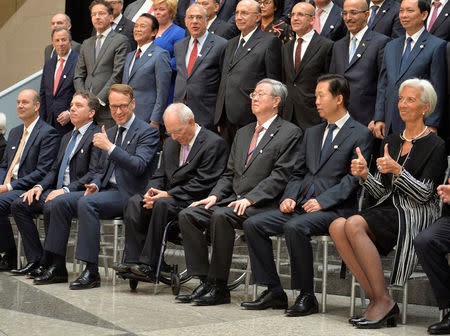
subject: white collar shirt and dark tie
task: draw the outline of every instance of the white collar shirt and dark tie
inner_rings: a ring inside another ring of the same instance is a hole
[[[129,67],[129,75],[131,74],[133,67],[138,58],[142,57],[153,42],[154,41],[152,41],[148,43],[143,45],[142,47],[138,47],[133,57]],[[141,50],[140,51],[140,52],[137,51]]]
[[[179,159],[179,166],[182,166],[187,160],[187,158],[198,135],[202,127],[197,124],[196,125],[196,130],[193,137],[189,143],[189,144],[180,146]]]
[[[249,150],[247,156],[246,164],[249,162],[252,155],[254,151],[265,134],[267,130],[278,115],[276,114],[268,120],[261,125],[263,127],[262,128],[259,132],[260,125],[257,123],[255,127],[255,130],[254,137],[256,132],[257,136],[258,135],[256,139],[256,143],[253,143],[253,137],[249,146]]]
[[[443,9],[446,4],[447,4],[448,0],[442,0],[438,1],[431,1],[431,8],[430,12],[428,16],[427,25],[427,30],[429,31],[432,27],[435,22],[436,18],[439,16]]]
[[[344,116],[335,122],[336,127],[333,131],[332,141],[333,141],[340,130],[344,125],[346,122],[350,117],[349,113],[347,112]],[[324,132],[322,142],[322,147],[328,134],[329,129],[328,124]]]
[[[307,33],[300,37],[296,34],[296,39],[294,43],[293,54],[293,62],[295,66],[296,52],[298,44],[298,39],[300,38],[302,39],[301,50],[301,55],[300,60],[303,59],[305,53],[314,35],[314,30],[312,29]]]
[[[123,14],[121,13],[113,20],[111,28],[115,31],[115,30],[118,25],[118,24],[122,18]]]
[[[197,56],[198,58],[200,54],[201,56],[201,51],[204,45],[206,39],[209,34],[207,30],[201,37],[197,38]],[[190,56],[194,47],[194,40],[195,40],[192,36],[189,41],[188,48],[185,56],[185,60],[186,68],[188,68]]]
[[[334,5],[332,1],[329,1],[331,2],[322,8],[320,8],[319,23],[320,21],[320,32],[318,31],[319,35],[323,29],[329,15]],[[318,9],[315,10],[318,11]]]
[[[368,29],[367,25],[366,27],[365,25],[364,28],[354,35],[351,33],[350,32],[349,51],[349,63],[350,63],[364,35]],[[354,39],[355,37],[356,41],[354,43]]]
[[[425,27],[422,27],[419,31],[412,35],[411,36],[406,33],[406,36],[404,45],[402,54],[405,52],[407,44],[408,37],[410,37],[412,38],[411,45],[411,52],[417,42],[420,36],[423,32],[425,29]]]

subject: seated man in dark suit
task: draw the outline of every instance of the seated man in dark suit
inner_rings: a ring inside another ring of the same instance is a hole
[[[257,85],[254,92],[250,95],[252,99],[252,112],[258,121],[239,129],[234,140],[226,170],[207,197],[191,204],[189,208],[182,210],[179,215],[179,225],[182,233],[188,274],[200,278],[201,284],[189,295],[179,295],[176,299],[182,302],[193,302],[199,305],[216,305],[230,302],[230,293],[227,283],[231,262],[235,236],[235,228],[242,228],[242,222],[249,217],[267,210],[276,208],[295,161],[296,153],[302,132],[299,128],[279,117],[278,113],[286,98],[287,90],[283,83],[270,79],[262,79]],[[208,242],[203,232],[206,228],[210,232],[212,251],[211,261],[208,260]]]
[[[41,80],[40,93],[41,99],[40,114],[41,118],[56,129],[61,136],[72,130],[73,126],[70,122],[70,114],[69,110],[71,101],[75,91],[73,83],[74,72],[79,53],[70,49],[72,39],[70,31],[66,28],[62,27],[57,27],[52,32],[53,45],[57,56],[51,58],[45,62]]]
[[[221,63],[224,51],[227,44],[226,40],[207,31],[207,12],[202,6],[195,4],[189,7],[186,17],[186,25],[190,35],[177,43],[174,48],[175,56],[177,67],[177,75],[175,83],[174,97],[174,101],[179,102],[184,102],[194,113],[196,121],[202,126],[210,129],[214,129],[214,114],[217,97],[221,76]]]
[[[341,16],[342,8],[337,5],[330,0],[314,0],[315,8],[316,6],[315,15],[314,28],[320,35],[330,39],[336,41],[344,37],[347,31],[346,27]]]
[[[450,1],[431,0],[431,10],[427,18],[426,25],[428,31],[432,34],[450,43]]]
[[[78,217],[78,235],[76,253],[76,258],[87,263],[86,268],[77,279],[70,284],[70,289],[80,289],[91,288],[100,286],[100,277],[98,271],[98,258],[100,247],[100,218],[111,218],[122,216],[122,212],[128,198],[137,193],[145,193],[145,187],[149,179],[153,174],[157,164],[157,158],[156,154],[159,141],[159,133],[156,128],[135,117],[133,112],[135,104],[132,88],[123,84],[115,84],[110,88],[109,96],[111,112],[117,125],[105,132],[104,126],[101,133],[96,133],[93,138],[93,144],[102,150],[102,155],[99,161],[102,168],[85,186],[87,190],[61,195],[49,203],[50,223],[55,223],[54,228],[49,230],[46,243],[46,249],[50,252],[61,255],[60,247],[67,237],[67,229],[70,225],[72,218]],[[50,238],[50,231],[55,233]]]
[[[128,202],[124,211],[124,221],[126,230],[125,251],[125,263],[118,264],[113,268],[119,272],[132,272],[139,275],[153,278],[156,270],[165,225],[171,220],[176,219],[178,212],[185,208],[195,201],[205,198],[209,193],[226,167],[227,157],[227,146],[223,138],[201,126],[195,123],[194,115],[187,105],[175,103],[169,106],[163,116],[165,128],[172,137],[166,139],[162,154],[161,165],[146,187],[147,193],[134,195]]]
[[[349,82],[350,90],[350,96],[348,110],[352,118],[373,130],[373,117],[375,110],[378,77],[381,70],[384,50],[385,45],[390,39],[386,36],[370,30],[366,24],[369,14],[366,0],[346,0],[344,4],[343,18],[349,32],[345,37],[335,43],[333,47],[333,54],[330,66],[330,73],[335,73],[344,75]]]
[[[93,135],[101,131],[99,127],[93,120],[96,111],[99,107],[98,99],[92,93],[86,91],[75,93],[71,102],[70,113],[71,123],[76,127],[62,138],[57,157],[49,171],[41,181],[14,201],[11,207],[11,212],[22,237],[25,254],[28,262],[24,268],[10,271],[15,275],[30,275],[34,277],[43,275],[46,268],[53,264],[58,265],[58,269],[49,271],[53,275],[49,282],[67,282],[67,271],[65,267],[65,243],[63,253],[56,255],[53,262],[51,252],[46,253],[42,259],[43,251],[38,231],[34,222],[34,215],[44,212],[44,223],[47,230],[58,223],[50,223],[49,203],[58,196],[72,192],[84,190],[84,185],[90,181],[94,175],[101,151],[92,144]],[[57,273],[59,278],[54,278]]]
[[[216,15],[218,11],[220,6],[221,0],[200,0],[195,2],[202,6],[206,9],[208,15],[207,30],[211,33],[224,38],[224,39],[228,40],[238,35],[239,31],[234,24],[228,22],[221,19]]]
[[[303,316],[318,312],[318,303],[314,294],[313,277],[313,259],[310,237],[314,235],[326,235],[331,222],[338,217],[353,214],[356,210],[356,191],[358,187],[358,178],[353,177],[350,172],[351,159],[356,157],[356,147],[360,148],[367,158],[370,154],[372,135],[367,128],[351,118],[347,110],[350,95],[348,83],[344,76],[332,74],[319,77],[316,89],[316,104],[319,112],[326,122],[307,129],[303,138],[295,167],[277,209],[259,214],[246,220],[243,225],[251,259],[252,273],[256,284],[267,285],[268,289],[255,301],[240,304],[246,309],[257,310],[269,308],[287,309],[288,301],[276,270],[270,236],[284,234],[291,262],[291,288],[300,291],[294,305],[286,310],[287,316]]]
[[[414,247],[420,263],[428,277],[440,310],[444,311],[444,317],[441,321],[428,327],[428,334],[450,334],[450,267],[446,255],[450,253],[450,219],[449,215],[450,193],[450,185],[447,184],[438,186],[437,190],[440,197],[444,203],[443,216],[437,220],[434,224],[419,233],[414,240]],[[447,182],[450,183],[450,178]]]
[[[0,253],[4,252],[5,256],[0,260],[0,271],[16,268],[16,247],[9,217],[11,203],[27,190],[31,188],[43,178],[50,168],[56,156],[60,138],[56,130],[39,117],[39,94],[33,90],[24,90],[19,93],[17,100],[17,109],[18,117],[23,121],[23,125],[18,126],[10,130],[6,148],[0,164],[0,215]]]
[[[393,39],[402,36],[405,32],[405,30],[401,24],[399,18],[399,13],[400,5],[398,1],[394,0],[367,0],[369,8],[370,14],[367,24],[368,28],[374,31],[387,36]]]
[[[57,28],[61,27],[65,28],[68,30],[72,29],[71,28],[71,22],[70,17],[65,14],[61,13],[60,13],[53,15],[51,22],[51,27],[50,31],[52,32]],[[44,51],[44,62],[56,55],[55,50],[53,44],[48,44],[50,45],[47,45]],[[72,40],[71,43],[71,49],[79,54],[81,46],[78,42]]]

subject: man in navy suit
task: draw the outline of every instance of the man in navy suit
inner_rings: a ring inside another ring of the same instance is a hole
[[[433,85],[438,97],[437,104],[434,112],[426,121],[426,125],[435,133],[441,125],[441,120],[447,120],[443,114],[447,114],[447,96],[446,85],[447,81],[446,66],[446,42],[427,32],[425,28],[424,23],[430,11],[430,6],[426,0],[403,0],[400,9],[400,20],[407,34],[390,42],[385,47],[382,67],[378,85],[374,122],[375,120],[374,136],[381,139],[386,135],[393,133],[400,133],[404,128],[404,124],[400,117],[397,105],[399,85],[405,80],[416,77],[429,80]]]
[[[226,40],[218,36],[207,31],[207,10],[197,3],[188,8],[186,18],[186,25],[190,35],[177,43],[174,48],[175,57],[177,66],[177,75],[175,83],[174,97],[174,101],[179,102],[184,102],[194,113],[196,121],[202,126],[210,129],[214,129],[214,113],[221,76],[221,63],[224,51],[227,44]]]
[[[60,138],[56,130],[39,117],[39,96],[36,91],[27,89],[20,92],[17,99],[17,109],[18,117],[25,123],[10,130],[6,148],[0,166],[0,206],[0,252],[6,252],[5,256],[0,261],[0,270],[8,270],[16,267],[16,247],[9,217],[11,203],[25,191],[31,188],[43,178],[50,168],[56,156]]]
[[[426,26],[428,31],[435,36],[450,42],[450,1],[445,1],[433,0],[429,3],[431,3],[431,10],[426,22]]]
[[[377,32],[387,36],[393,39],[404,35],[405,30],[401,24],[399,19],[399,15],[400,3],[395,0],[367,0],[369,7],[370,15],[367,24],[370,29]]]
[[[367,126],[372,130],[374,122],[372,121],[375,109],[377,87],[377,83],[382,64],[384,48],[389,39],[387,36],[378,33],[370,30],[366,24],[369,14],[368,8],[366,0],[346,0],[344,3],[343,18],[349,32],[345,37],[335,43],[333,47],[333,54],[330,66],[330,73],[335,73],[344,75],[348,80],[350,88],[350,95],[348,111],[353,119]]]
[[[314,235],[323,235],[328,233],[328,228],[332,221],[341,216],[347,217],[355,212],[356,192],[358,185],[358,178],[353,177],[350,172],[351,159],[356,157],[355,149],[359,147],[364,155],[368,158],[372,140],[372,134],[368,129],[351,118],[347,110],[349,99],[349,84],[342,75],[329,74],[319,77],[316,89],[316,104],[319,112],[326,122],[307,129],[301,143],[294,170],[280,200],[279,209],[261,213],[247,219],[243,225],[251,259],[252,273],[256,284],[267,285],[268,289],[255,301],[241,303],[244,308],[254,310],[265,309],[271,307],[277,309],[287,309],[288,299],[283,289],[274,263],[271,236],[284,234],[291,261],[291,288],[301,292],[293,305],[285,311],[288,316],[303,316],[318,312],[318,304],[313,287],[313,259],[310,237]]]
[[[132,272],[141,276],[154,277],[158,261],[165,224],[177,218],[178,212],[192,203],[207,196],[226,167],[227,157],[227,144],[219,135],[195,123],[193,112],[184,104],[176,103],[169,106],[164,113],[164,124],[171,137],[166,139],[162,154],[161,165],[146,187],[147,191],[144,195],[140,194],[134,195],[128,202],[124,211],[124,221],[126,230],[125,253],[125,263],[117,265],[113,268],[120,272]]]
[[[76,258],[86,262],[86,268],[77,279],[70,284],[70,289],[86,289],[100,286],[100,277],[98,271],[98,258],[100,247],[100,218],[114,218],[122,215],[123,208],[128,198],[137,193],[145,193],[145,187],[149,179],[153,174],[157,164],[157,152],[159,140],[159,133],[157,129],[136,117],[133,112],[135,105],[132,88],[124,84],[116,84],[111,87],[108,98],[110,102],[111,114],[117,125],[105,131],[103,126],[101,133],[96,133],[93,138],[93,144],[102,150],[100,161],[101,170],[85,185],[86,190],[62,195],[54,199],[50,204],[50,221],[59,224],[55,229],[61,231],[55,234],[53,241],[48,241],[48,246],[57,246],[61,243],[61,239],[66,236],[64,228],[70,227],[70,222],[73,217],[78,217],[78,235],[76,253]],[[49,247],[49,251],[56,253],[58,252]]]
[[[162,115],[167,105],[170,88],[172,72],[170,57],[168,52],[154,43],[154,40],[159,28],[158,22],[154,16],[149,14],[142,14],[136,22],[134,29],[134,37],[138,44],[138,49],[129,53],[126,57],[122,83],[130,85],[133,88],[136,104],[134,112],[137,117],[159,128],[162,123]]]
[[[67,28],[59,27],[52,31],[52,36],[53,46],[57,56],[49,59],[45,63],[41,80],[40,93],[41,100],[40,113],[41,118],[56,129],[61,136],[72,130],[73,126],[70,122],[70,115],[69,111],[70,105],[75,89],[73,83],[74,71],[78,58],[79,54],[71,49],[71,33]]]
[[[337,5],[330,0],[314,0],[315,8],[316,6],[314,28],[320,35],[330,39],[336,41],[344,37],[347,31],[346,27],[341,16],[342,8]]]
[[[62,223],[52,223],[50,219],[49,206],[52,200],[64,194],[84,190],[84,185],[90,181],[95,174],[101,151],[92,144],[93,135],[101,131],[99,127],[93,120],[96,111],[100,106],[98,100],[92,93],[85,91],[76,93],[71,101],[70,114],[71,123],[74,127],[73,131],[67,134],[62,138],[57,157],[50,170],[41,181],[14,201],[11,207],[11,212],[22,237],[25,254],[28,262],[24,268],[11,271],[15,275],[30,275],[34,277],[42,276],[44,272],[51,264],[55,266],[47,272],[45,283],[62,282],[67,282],[67,271],[65,265],[65,250],[70,227],[67,228],[67,233],[63,250],[59,251],[53,258],[52,252],[46,252],[43,256],[43,251],[38,231],[34,222],[34,215],[44,212],[44,222],[48,239],[52,239],[52,229]],[[34,282],[40,284],[40,279]]]

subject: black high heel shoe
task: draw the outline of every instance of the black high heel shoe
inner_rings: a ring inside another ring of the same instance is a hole
[[[355,324],[366,320],[367,319],[363,316],[359,317],[354,317],[349,319],[348,322],[353,325],[355,325]]]
[[[377,321],[366,320],[359,322],[356,323],[355,326],[360,329],[375,329],[383,327],[386,322],[387,327],[396,327],[397,325],[397,320],[400,312],[397,303],[395,303],[395,304],[389,312],[381,319]]]

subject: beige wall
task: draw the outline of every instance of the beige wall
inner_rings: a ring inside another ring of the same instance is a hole
[[[0,92],[17,82],[36,72],[42,68],[44,59],[44,47],[50,43],[50,21],[54,13],[63,12],[65,7],[65,0],[0,0],[0,46]]]

